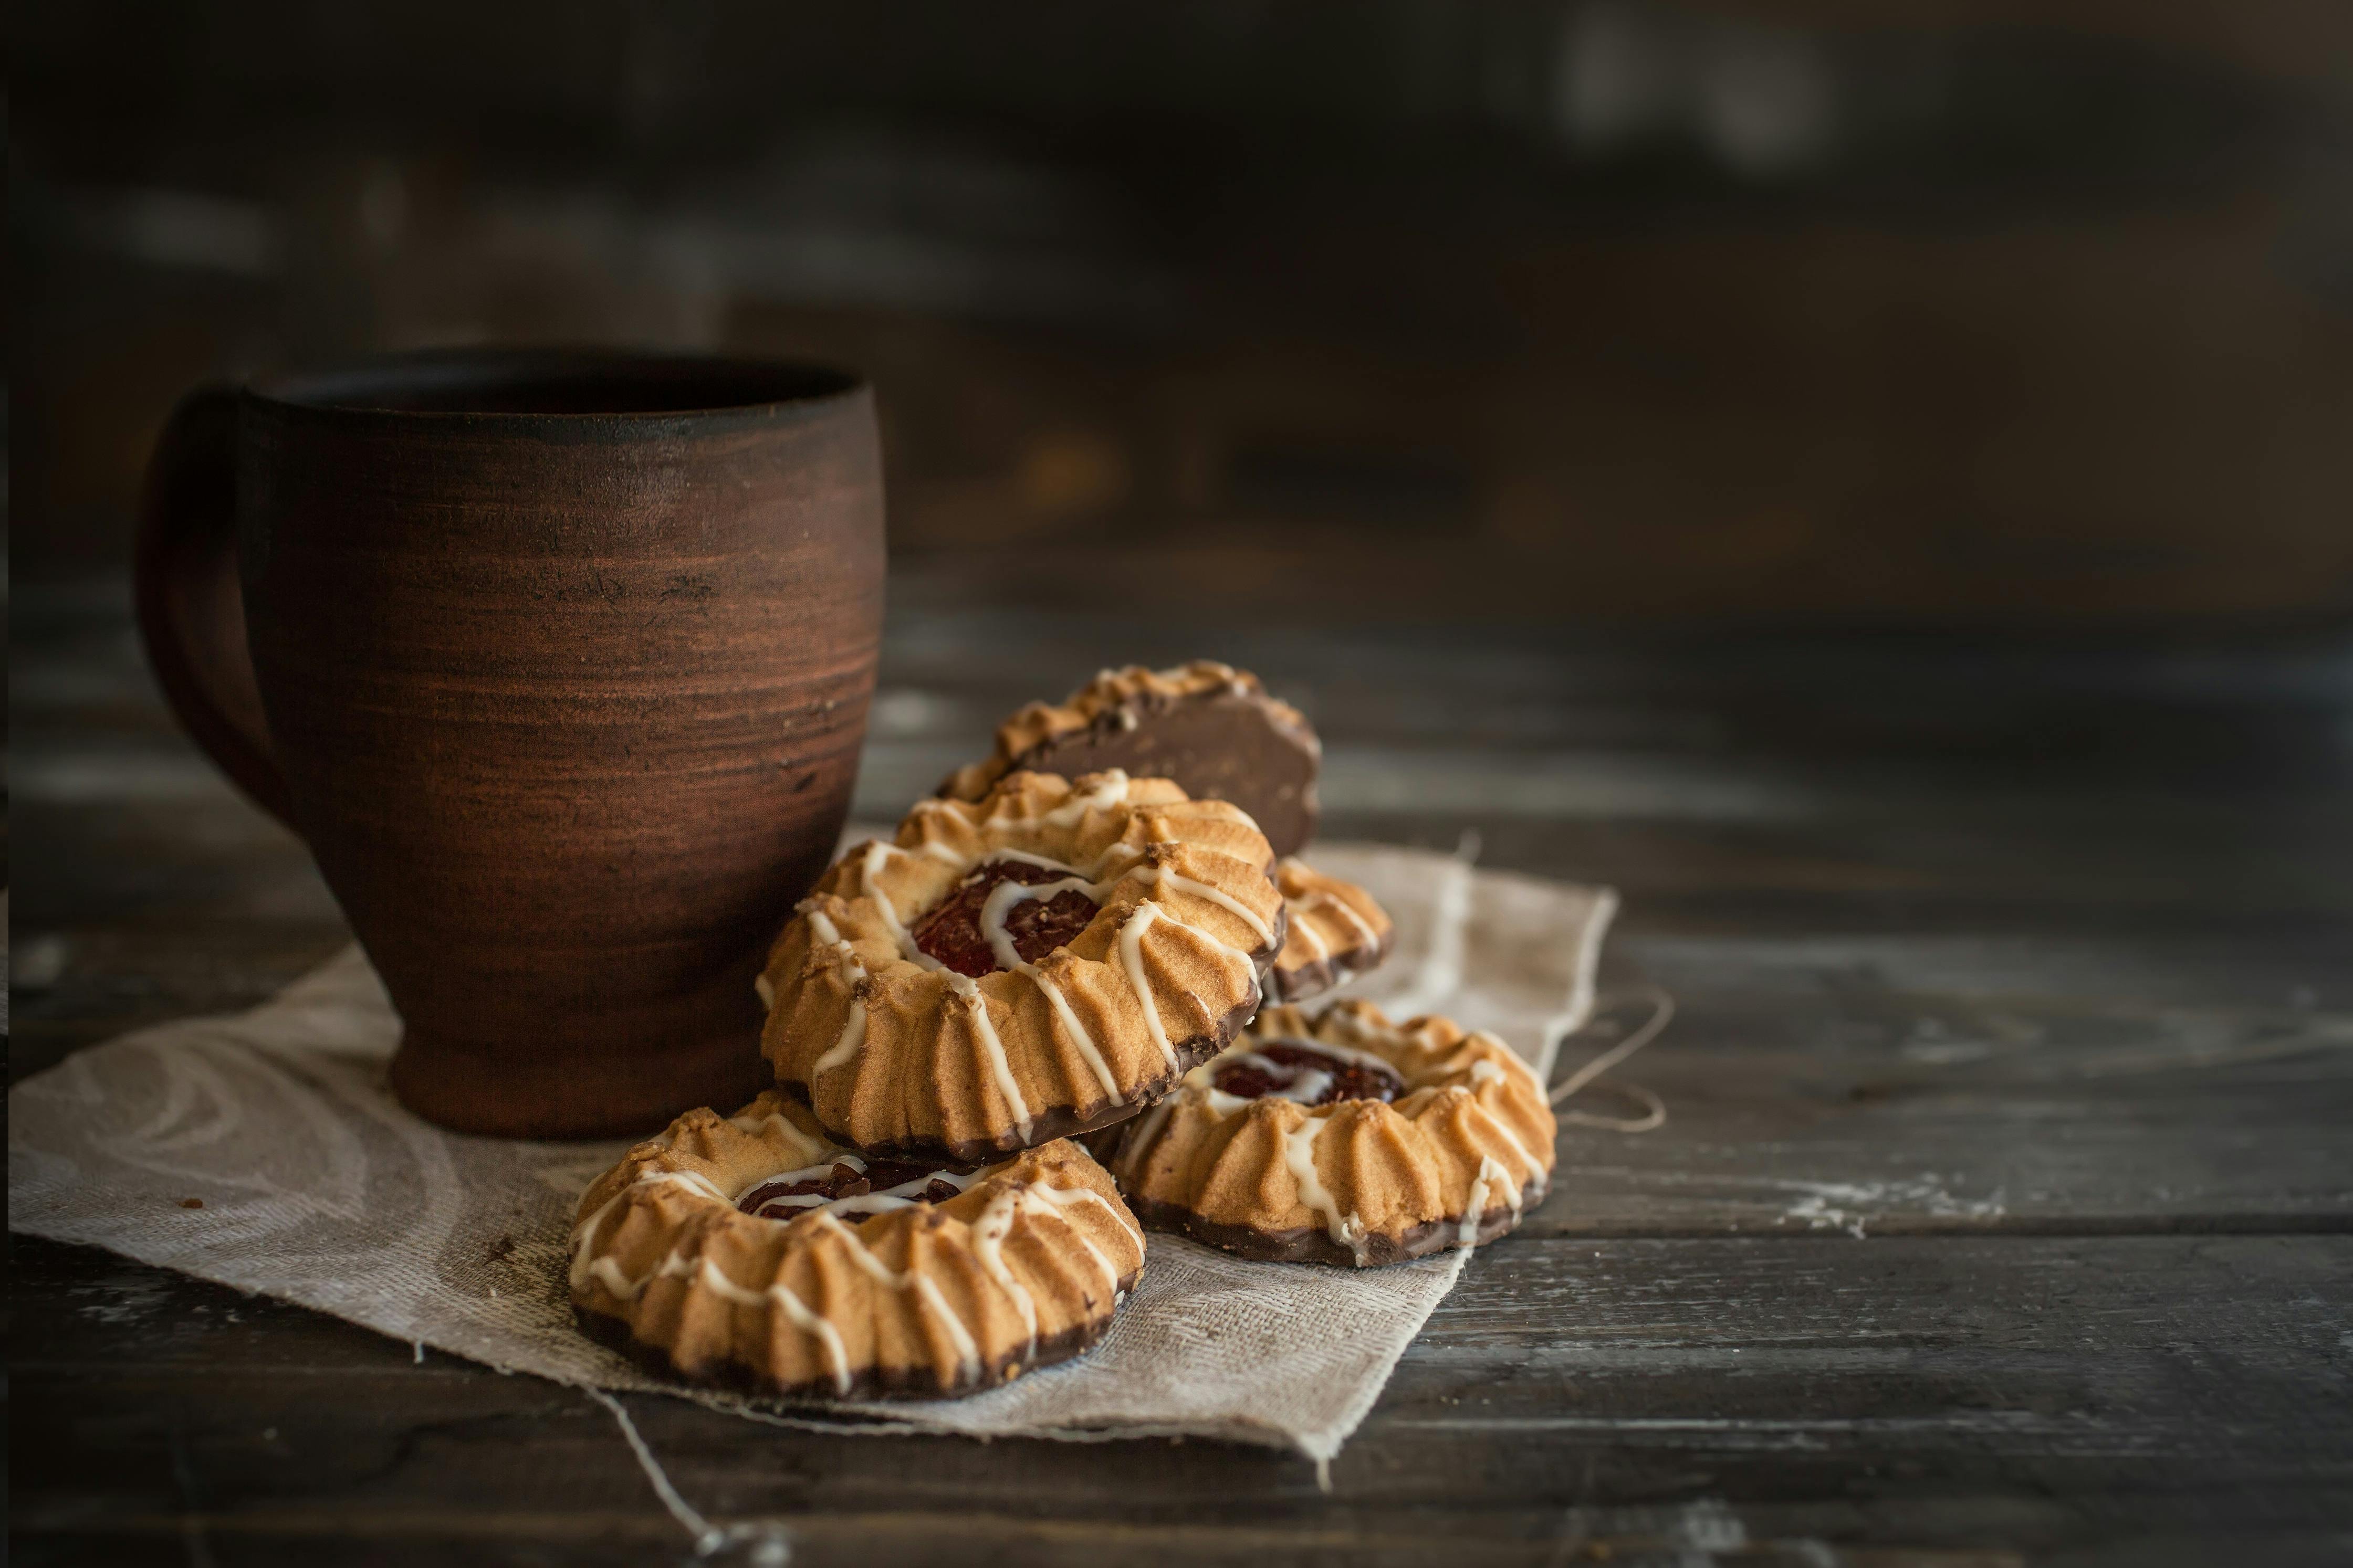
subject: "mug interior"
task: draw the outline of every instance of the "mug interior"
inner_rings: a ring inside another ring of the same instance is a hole
[[[697,355],[565,351],[445,352],[386,358],[350,368],[293,374],[254,387],[256,396],[310,408],[438,415],[584,416],[670,416],[759,407],[839,396],[859,387],[858,376],[816,364]]]

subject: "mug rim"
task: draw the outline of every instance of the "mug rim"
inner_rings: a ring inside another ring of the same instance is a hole
[[[857,373],[821,362],[663,349],[582,345],[516,345],[438,348],[392,353],[277,373],[245,384],[242,395],[253,402],[305,416],[430,422],[488,421],[509,425],[638,423],[771,414],[802,416],[870,393],[870,384]],[[427,396],[537,378],[554,382],[572,374],[629,374],[672,376],[689,386],[695,375],[735,376],[749,389],[766,378],[773,395],[694,399],[649,406],[563,408],[420,406],[397,402],[398,395]]]

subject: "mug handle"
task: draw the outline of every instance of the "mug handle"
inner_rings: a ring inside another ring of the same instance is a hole
[[[135,609],[144,647],[164,693],[181,723],[217,766],[260,807],[291,828],[290,804],[284,778],[276,763],[248,643],[237,564],[236,518],[236,450],[239,392],[229,384],[200,386],[181,400],[163,430],[145,473],[134,557]]]

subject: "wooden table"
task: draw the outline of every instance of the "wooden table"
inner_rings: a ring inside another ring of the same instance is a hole
[[[1552,1201],[1468,1269],[1320,1490],[1307,1461],[1214,1442],[1058,1444],[827,1436],[754,1426],[672,1399],[626,1402],[687,1506],[744,1529],[721,1556],[795,1563],[1217,1561],[1898,1563],[2345,1562],[2353,1540],[2353,644],[2340,634],[2225,641],[1659,637],[1303,624],[1178,637],[1077,614],[967,610],[945,573],[901,581],[860,812],[883,816],[980,743],[997,712],[1115,659],[1221,652],[1309,703],[1328,741],[1329,835],[1447,846],[1475,828],[1485,864],[1616,884],[1627,897],[1604,984],[1662,983],[1683,1011],[1632,1075],[1665,1097],[1672,1120],[1647,1138],[1570,1131]],[[79,1248],[12,1240],[12,1537],[18,1562],[648,1562],[691,1551],[607,1410],[577,1392],[429,1354],[322,1317]],[[19,591],[15,605],[15,1080],[131,1025],[262,998],[347,939],[301,848],[227,793],[170,730],[141,670],[120,586]]]

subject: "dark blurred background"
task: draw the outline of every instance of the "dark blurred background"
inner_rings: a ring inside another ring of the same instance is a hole
[[[2353,10],[2337,0],[2193,6],[2104,0],[1287,4],[781,6],[752,0],[215,4],[96,0],[16,9],[11,76],[12,556],[20,583],[118,576],[142,460],[173,399],[196,381],[384,349],[496,340],[611,340],[821,357],[863,368],[881,391],[897,566],[909,580],[1094,607],[1694,624],[2299,626],[2340,620],[2353,602]]]

